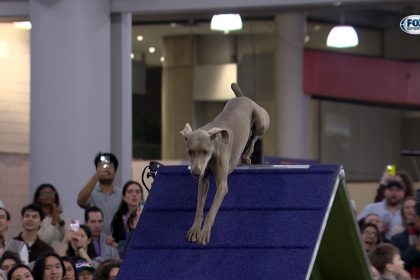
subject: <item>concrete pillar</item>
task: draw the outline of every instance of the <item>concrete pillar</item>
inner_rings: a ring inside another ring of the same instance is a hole
[[[164,54],[165,60],[163,68],[162,89],[162,159],[186,159],[185,141],[179,132],[184,128],[186,121],[192,125],[193,117],[193,64],[194,52],[193,43],[194,41],[192,36],[172,36],[164,38]]]
[[[115,184],[121,186],[127,181],[132,178],[132,102],[132,74],[131,49],[132,43],[131,39],[132,27],[132,17],[130,12],[123,14],[112,14],[111,19],[111,151],[116,154],[119,160],[119,169],[115,180]],[[136,170],[133,172],[141,172],[141,170]]]
[[[274,86],[274,91],[276,96],[277,110],[277,155],[283,157],[304,159],[309,157],[309,121],[310,98],[303,93],[303,42],[305,26],[305,16],[300,14],[285,14],[275,16],[276,32],[275,39]]]
[[[76,198],[79,191],[95,171],[93,160],[97,151],[111,151],[111,86],[110,77],[111,54],[110,50],[111,30],[109,1],[97,0],[58,0],[52,1],[30,0],[30,19],[32,23],[31,38],[31,77],[30,164],[30,185],[31,195],[40,183],[49,182],[56,186],[60,195],[65,215],[69,218],[82,217],[82,210],[76,205]]]

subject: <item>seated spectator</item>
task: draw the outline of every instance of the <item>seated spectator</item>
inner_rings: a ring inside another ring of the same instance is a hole
[[[54,251],[53,248],[41,240],[38,236],[38,231],[41,225],[44,215],[42,209],[39,205],[35,204],[30,204],[22,208],[21,212],[22,218],[22,225],[23,229],[21,233],[13,239],[24,241],[28,247],[29,251],[29,261],[30,263],[36,260],[39,255],[44,252]]]
[[[400,254],[397,248],[392,245],[388,243],[384,243],[374,248],[369,255],[370,260],[372,264],[378,271],[380,275],[380,279],[385,280],[389,280],[410,279],[409,275],[404,269],[404,262],[401,258]]]
[[[411,273],[413,279],[420,279],[420,238],[418,238],[420,231],[420,217],[416,214],[413,225],[408,225],[403,232],[394,236],[391,240],[392,244],[400,250],[402,259],[405,263],[405,269]]]
[[[103,231],[103,215],[102,210],[95,206],[86,208],[85,213],[85,224],[88,226],[92,233],[92,243],[94,246],[96,253],[98,257],[93,261],[98,263],[93,265],[95,268],[101,262],[109,258],[116,259],[120,259],[119,254],[117,249],[107,243],[107,235]]]
[[[59,255],[54,252],[47,252],[40,255],[35,262],[33,269],[33,274],[34,280],[61,280],[65,272],[65,268],[63,263]]]
[[[135,228],[140,217],[142,209],[143,199],[143,191],[141,186],[138,182],[134,181],[128,181],[123,187],[122,193],[123,197],[120,204],[118,209],[113,218],[112,223],[112,236],[114,240],[118,245],[120,256],[123,257],[131,233]]]
[[[29,267],[23,264],[20,264],[14,267],[9,271],[7,276],[8,280],[21,280],[25,279],[26,280],[34,280],[32,273]]]
[[[70,229],[65,236],[63,240],[58,249],[58,254],[61,256],[67,256],[71,258],[76,264],[75,259],[82,258],[89,262],[92,265],[93,261],[97,256],[95,249],[91,241],[92,239],[92,234],[89,228],[85,225],[80,225],[79,231],[74,231]]]
[[[400,179],[393,177],[386,182],[385,195],[385,199],[380,202],[370,204],[366,206],[357,219],[361,219],[369,214],[376,214],[380,217],[382,222],[383,232],[385,232],[385,238],[389,240],[392,236],[390,229],[394,227],[402,224],[401,209],[402,202],[405,196],[405,186]]]
[[[108,259],[108,260],[101,263],[99,267],[95,270],[94,280],[115,280],[117,276],[121,263],[121,261],[117,260],[112,260]]]
[[[20,258],[24,264],[28,264],[29,262],[29,254],[27,245],[24,242],[9,238],[8,229],[11,218],[10,214],[6,209],[2,208],[0,208],[0,233],[3,237],[5,241],[5,251],[10,251],[15,252],[19,254]]]
[[[402,204],[401,215],[402,213],[402,221],[403,221],[402,225],[396,226],[391,229],[392,235],[394,235],[403,232],[405,228],[409,227],[410,225],[413,226],[415,221],[415,215],[416,217],[415,211],[416,201],[415,197],[411,196],[405,198]]]
[[[65,256],[60,258],[63,262],[65,269],[65,274],[62,280],[78,280],[76,274],[76,268],[74,263],[69,257]]]
[[[93,277],[95,270],[87,261],[83,260],[80,260],[75,263],[75,264],[78,280],[93,280]]]
[[[33,201],[34,204],[39,204],[42,208],[45,215],[38,233],[39,238],[46,243],[56,251],[64,236],[67,231],[66,223],[66,219],[62,212],[62,208],[60,202],[59,195],[56,189],[52,184],[44,183],[39,186],[36,190],[34,194]]]
[[[362,243],[366,252],[368,253],[375,247],[381,243],[380,232],[378,227],[374,224],[369,223],[364,225],[364,226],[361,230],[361,235]]]
[[[23,264],[22,261],[17,253],[9,251],[5,251],[3,255],[0,259],[0,269],[6,272],[6,274],[14,267],[17,265]]]

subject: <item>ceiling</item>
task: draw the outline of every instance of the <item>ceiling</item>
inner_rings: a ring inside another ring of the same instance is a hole
[[[149,65],[161,65],[163,37],[184,34],[220,34],[220,32],[210,31],[210,21],[212,15],[208,14],[199,13],[197,14],[157,15],[150,16],[138,15],[133,14],[133,32],[132,30],[133,41],[132,48],[135,60],[142,60]],[[383,5],[376,4],[374,5],[350,6],[343,7],[338,3],[336,7],[323,7],[288,10],[286,9],[275,11],[276,13],[299,12],[306,14],[308,22],[317,22],[333,26],[341,21],[361,28],[376,29],[383,29],[398,26],[401,19],[408,15],[416,14],[420,14],[420,1],[399,1],[398,3]],[[255,11],[247,11],[241,14],[244,24],[244,28],[240,31],[232,33],[237,35],[246,34],[269,34],[274,32],[274,15],[273,11],[268,11],[259,10]],[[150,53],[148,49],[153,46],[155,49],[155,53]],[[143,41],[136,41],[138,35],[143,36]]]

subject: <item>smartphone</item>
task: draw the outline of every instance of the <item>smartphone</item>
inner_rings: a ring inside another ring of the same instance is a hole
[[[75,232],[79,231],[80,227],[80,221],[78,220],[71,220],[70,223],[70,229]]]
[[[391,165],[387,165],[387,170],[391,176],[395,176],[396,174],[396,165],[394,164],[389,164]]]
[[[104,168],[108,168],[110,165],[110,158],[107,156],[101,156],[100,159],[101,164],[103,167]]]

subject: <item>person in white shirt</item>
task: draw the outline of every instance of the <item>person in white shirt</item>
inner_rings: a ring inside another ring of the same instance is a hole
[[[403,182],[397,177],[391,177],[386,181],[384,194],[385,198],[382,201],[375,203],[368,204],[359,215],[358,218],[359,220],[365,217],[370,214],[374,214],[378,215],[381,219],[382,223],[382,228],[386,239],[390,240],[392,236],[391,228],[401,225],[403,223],[401,213],[401,206],[403,201],[405,197],[405,186]]]

